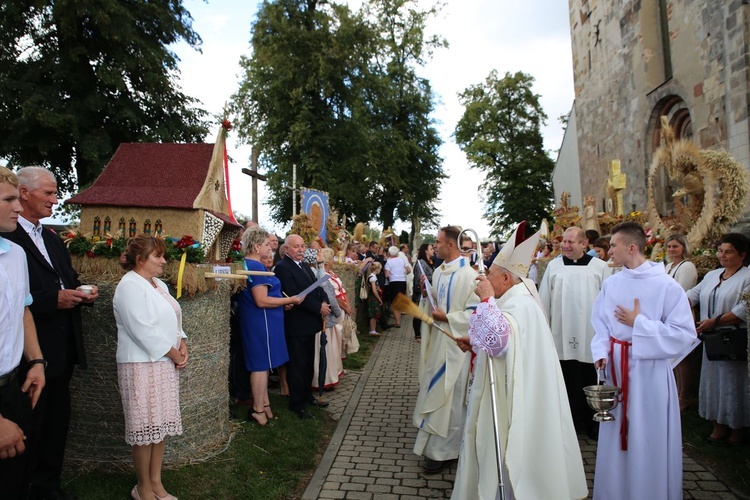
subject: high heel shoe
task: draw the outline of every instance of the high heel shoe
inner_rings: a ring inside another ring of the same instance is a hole
[[[255,421],[259,426],[264,426],[268,423],[268,419],[266,415],[265,411],[256,411],[252,408],[248,410],[246,421]],[[258,415],[262,416],[266,421],[262,421],[258,416]]]
[[[161,497],[155,494],[154,495],[157,500],[178,500],[178,498],[168,493],[167,494],[167,495],[163,497]]]
[[[131,498],[135,500],[140,500],[140,497],[137,490],[137,485],[133,487],[133,488],[131,491]]]
[[[275,418],[272,411],[271,410],[270,405],[264,405],[264,412],[268,420],[272,420],[275,419]]]

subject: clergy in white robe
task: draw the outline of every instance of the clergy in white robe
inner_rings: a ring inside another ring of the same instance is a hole
[[[499,437],[504,476],[505,499],[573,499],[587,497],[588,491],[581,454],[573,424],[557,355],[543,311],[525,284],[497,266],[491,266],[489,281],[496,281],[498,274],[505,274],[505,291],[493,285],[495,293],[502,292],[496,303],[491,297],[480,304],[471,320],[469,335],[475,358],[464,437],[452,497],[456,499],[495,499],[499,488],[488,362],[494,367]]]
[[[610,500],[655,498],[667,500],[682,498],[682,452],[681,425],[678,397],[671,362],[694,347],[696,333],[691,310],[683,288],[665,273],[663,265],[648,261],[643,254],[646,238],[640,225],[628,221],[613,228],[610,253],[616,265],[623,265],[623,270],[606,280],[595,303],[592,320],[596,332],[591,347],[597,368],[605,368],[607,383],[622,388],[621,403],[611,412],[616,421],[600,424],[593,498]]]
[[[465,414],[470,356],[459,349],[455,342],[437,329],[423,322],[421,336],[420,368],[419,373],[420,386],[413,416],[413,423],[418,429],[414,450],[415,454],[424,456],[427,460],[424,466],[427,472],[436,472],[458,457]],[[452,226],[440,230],[436,244],[438,256],[446,260],[434,271],[431,289],[436,310],[433,311],[428,298],[421,299],[421,307],[434,317],[436,324],[455,337],[467,335],[470,316],[479,299],[474,294],[476,273],[465,258],[459,256],[456,237],[460,231]]]
[[[593,412],[587,405],[583,388],[596,383],[596,377],[590,346],[594,333],[591,317],[592,307],[605,279],[611,275],[611,270],[604,260],[586,254],[588,242],[584,231],[577,227],[571,227],[565,231],[561,245],[562,257],[549,262],[539,288],[539,292],[544,310],[549,322],[557,354],[560,362],[575,426],[593,437],[596,432],[596,423],[592,420]]]

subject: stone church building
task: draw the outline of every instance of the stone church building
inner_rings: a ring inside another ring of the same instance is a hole
[[[750,168],[750,131],[748,120],[750,101],[750,64],[748,50],[750,35],[750,6],[747,0],[630,0],[619,2],[596,0],[569,0],[575,92],[575,100],[553,178],[557,205],[563,189],[571,193],[570,205],[582,206],[583,196],[593,195],[601,212],[607,205],[608,165],[618,159],[627,184],[622,193],[623,212],[645,208],[647,199],[647,178],[654,151],[659,143],[662,116],[666,116],[677,138],[690,138],[701,148],[725,149],[745,167]],[[663,216],[671,211],[670,182],[663,174],[657,185],[657,208]]]

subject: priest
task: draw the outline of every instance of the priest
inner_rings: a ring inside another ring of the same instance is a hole
[[[504,499],[574,499],[587,497],[588,491],[581,454],[573,424],[557,355],[541,305],[533,293],[533,284],[526,277],[540,233],[523,242],[523,222],[494,260],[486,280],[480,276],[476,291],[481,301],[471,319],[468,335],[457,341],[463,349],[471,349],[474,356],[471,385],[464,436],[452,498],[496,500],[500,486],[495,439],[499,440]],[[493,417],[492,385],[494,385],[497,421]],[[496,380],[491,384],[489,368],[491,363]]]
[[[693,318],[687,297],[681,286],[667,275],[662,264],[647,261],[644,253],[646,238],[643,228],[635,222],[625,222],[613,228],[609,254],[616,265],[623,265],[623,270],[606,280],[594,304],[592,321],[596,333],[590,345],[597,369],[605,369],[607,382],[622,389],[621,402],[612,412],[616,421],[600,425],[594,487],[594,498],[617,500],[653,498],[668,500],[682,498],[682,448],[679,403],[672,366],[693,349],[697,341]]]
[[[605,279],[612,275],[609,266],[601,259],[585,254],[589,244],[584,230],[578,227],[570,227],[564,231],[561,247],[562,258],[552,260],[548,265],[539,289],[543,307],[549,321],[552,334],[564,378],[574,423],[577,429],[588,434],[592,438],[596,437],[596,423],[592,420],[593,412],[587,405],[583,388],[596,383],[596,375],[590,348],[591,341],[594,335],[591,314],[593,304]]]
[[[421,345],[419,374],[420,386],[413,416],[413,423],[418,429],[413,452],[426,458],[423,467],[426,473],[438,473],[458,457],[465,415],[466,394],[470,359],[458,346],[439,330],[423,322],[421,334]],[[445,261],[434,271],[431,290],[431,302],[427,295],[424,280],[422,280],[422,297],[420,306],[432,316],[437,325],[456,338],[467,334],[471,313],[478,300],[474,293],[476,272],[472,268],[466,258],[460,255],[457,238],[461,230],[455,226],[447,226],[440,229],[435,245],[437,256]]]

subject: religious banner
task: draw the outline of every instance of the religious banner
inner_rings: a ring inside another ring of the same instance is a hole
[[[326,221],[328,220],[329,216],[328,194],[324,192],[320,191],[302,188],[301,191],[302,202],[301,200],[301,211],[309,215],[313,225],[318,234],[323,241],[327,241]]]

